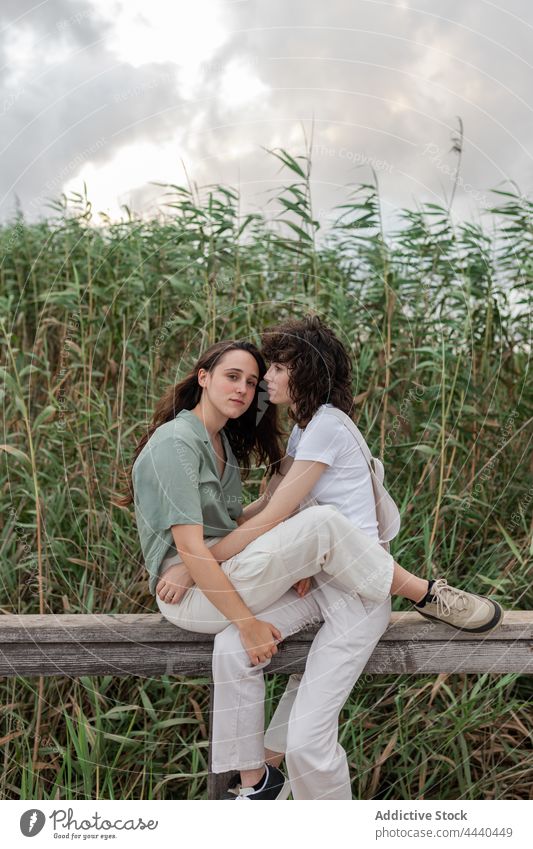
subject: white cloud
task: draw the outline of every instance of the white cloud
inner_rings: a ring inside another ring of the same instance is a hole
[[[226,104],[230,109],[243,107],[268,92],[269,88],[258,77],[251,66],[245,59],[239,58],[231,62],[222,70],[219,91],[220,102]]]
[[[180,152],[177,142],[171,141],[167,143],[140,142],[124,146],[110,159],[101,165],[89,161],[83,164],[79,172],[65,183],[63,189],[67,194],[72,191],[81,193],[83,182],[87,185],[88,195],[97,216],[101,211],[114,218],[119,218],[123,213],[121,205],[132,206],[132,198],[137,190],[153,182],[179,182],[183,177],[183,170],[180,163]],[[164,189],[160,188],[155,194],[163,195]]]
[[[212,56],[216,49],[221,46],[227,36],[227,31],[224,22],[224,5],[214,0],[196,0],[186,3],[163,0],[91,0],[92,5],[108,23],[106,34],[106,46],[121,61],[136,67],[155,62],[172,62],[192,73]]]

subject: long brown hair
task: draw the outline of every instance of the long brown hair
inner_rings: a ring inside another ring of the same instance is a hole
[[[288,365],[288,389],[296,412],[289,411],[289,415],[301,428],[306,426],[322,404],[329,402],[353,418],[352,365],[348,351],[331,329],[316,314],[298,320],[291,319],[267,329],[261,336],[262,352],[267,360]]]
[[[236,419],[228,419],[224,429],[233,452],[240,466],[246,471],[250,469],[250,460],[253,454],[257,466],[266,463],[268,475],[273,474],[278,468],[283,455],[282,448],[282,434],[275,405],[270,404],[265,387],[261,385],[266,371],[266,364],[259,350],[253,343],[239,340],[230,340],[213,344],[202,354],[189,374],[182,380],[168,389],[156,405],[152,419],[135,450],[133,460],[127,476],[127,494],[115,502],[118,506],[127,506],[133,502],[133,485],[131,471],[136,460],[144,447],[158,427],[172,420],[183,409],[192,410],[200,400],[203,390],[198,381],[198,373],[201,368],[210,373],[219,364],[224,354],[232,350],[242,350],[251,354],[256,361],[259,371],[259,379],[256,386],[254,398],[247,411]]]

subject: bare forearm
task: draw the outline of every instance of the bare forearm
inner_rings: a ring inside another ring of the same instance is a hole
[[[257,515],[264,507],[266,503],[264,494],[258,498],[258,499],[244,507],[242,515],[243,519],[241,522],[237,522],[241,525],[247,520]]]
[[[293,461],[291,457],[286,457],[283,462],[284,472],[275,474],[270,478],[264,491],[260,497],[250,504],[245,507],[243,511],[243,515],[246,520],[251,519],[264,509],[269,503],[275,491],[283,480],[285,472],[289,469]]]
[[[250,534],[245,538],[249,540],[246,543],[243,538],[237,537],[237,531],[232,531],[218,543],[209,548],[218,563],[221,563],[238,553],[251,541],[257,537],[262,531],[252,537]],[[248,520],[257,516],[266,505],[266,501],[264,495],[243,509],[243,514],[236,520],[239,530]],[[187,575],[180,582],[186,589],[196,583],[183,563]],[[250,511],[250,507],[255,509]]]
[[[309,494],[328,465],[318,461],[293,461],[289,458],[291,464],[287,474],[273,476],[263,497],[265,505],[257,515],[247,520],[210,549],[219,563],[239,553],[256,539],[296,513],[303,498]]]

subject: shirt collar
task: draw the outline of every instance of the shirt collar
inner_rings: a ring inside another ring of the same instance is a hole
[[[186,418],[191,422],[196,431],[201,437],[205,444],[210,444],[210,438],[204,423],[191,411],[187,409],[183,409],[178,413],[178,417],[185,413]],[[220,432],[226,448],[226,457],[229,457],[228,450],[229,443],[224,427]]]

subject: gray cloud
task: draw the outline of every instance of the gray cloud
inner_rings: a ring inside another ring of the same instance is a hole
[[[442,202],[451,192],[455,163],[449,138],[461,115],[465,128],[464,156],[457,201],[462,210],[473,209],[489,200],[488,189],[508,178],[515,179],[525,191],[531,191],[532,153],[531,89],[533,80],[529,62],[532,12],[527,2],[516,2],[502,11],[487,3],[421,2],[414,11],[379,2],[312,4],[274,1],[268,4],[248,3],[243,8],[242,28],[224,48],[224,62],[243,55],[271,91],[262,101],[241,113],[242,125],[224,130],[225,103],[216,100],[206,121],[218,130],[200,139],[199,156],[214,158],[222,172],[231,178],[231,168],[225,167],[226,152],[237,138],[244,136],[250,141],[251,154],[239,162],[242,184],[272,179],[276,169],[251,148],[276,140],[287,140],[303,118],[309,129],[311,116],[315,118],[314,178],[317,207],[327,209],[344,194],[345,183],[370,177],[369,164],[375,164],[387,204],[411,204],[414,198]],[[210,84],[216,85],[216,63]],[[520,14],[527,24],[514,18]],[[253,125],[253,114],[261,121]]]
[[[359,0],[336,0],[327,4],[275,1],[225,3],[228,31],[225,43],[202,69],[201,81],[193,95],[180,94],[174,63],[164,62],[135,68],[115,59],[108,46],[107,23],[96,18],[89,2],[47,3],[4,29],[3,38],[29,27],[46,46],[71,47],[71,54],[57,65],[39,65],[39,52],[18,92],[4,87],[3,143],[14,140],[3,155],[3,216],[12,208],[15,193],[36,212],[40,207],[44,187],[60,185],[65,173],[73,177],[83,161],[104,162],[134,140],[176,141],[176,174],[154,173],[154,179],[183,180],[177,163],[182,154],[192,177],[201,182],[240,183],[246,206],[264,206],[270,189],[287,179],[260,147],[285,146],[294,154],[303,152],[302,123],[308,133],[314,117],[313,183],[315,212],[322,216],[346,195],[346,183],[369,179],[371,164],[378,173],[386,210],[422,199],[443,202],[451,193],[455,160],[449,152],[458,114],[466,126],[463,165],[456,203],[458,213],[471,214],[489,201],[488,189],[507,179],[514,179],[526,193],[532,190],[532,70],[530,62],[533,13],[526,0],[510,0],[502,10],[482,0],[466,4],[450,0],[417,0],[415,11],[400,3]],[[131,176],[132,196],[139,208],[154,201],[154,191]],[[256,78],[265,90],[246,100],[247,87]],[[10,2],[11,17],[20,15],[21,6]]]
[[[183,102],[177,93],[176,69],[173,63],[154,63],[137,68],[116,60],[106,45],[106,23],[97,19],[89,3],[48,3],[23,16],[16,22],[4,20],[3,38],[4,50],[8,39],[25,34],[35,42],[35,58],[25,75],[16,81],[10,80],[10,67],[4,68],[2,94],[2,173],[0,184],[3,217],[13,210],[15,196],[19,198],[23,209],[33,218],[44,210],[45,198],[59,195],[63,185],[89,160],[97,165],[106,161],[126,144],[143,139],[155,140],[166,139],[188,120]],[[43,58],[67,48],[68,54],[63,61],[46,62]],[[132,174],[132,188],[137,184]]]

